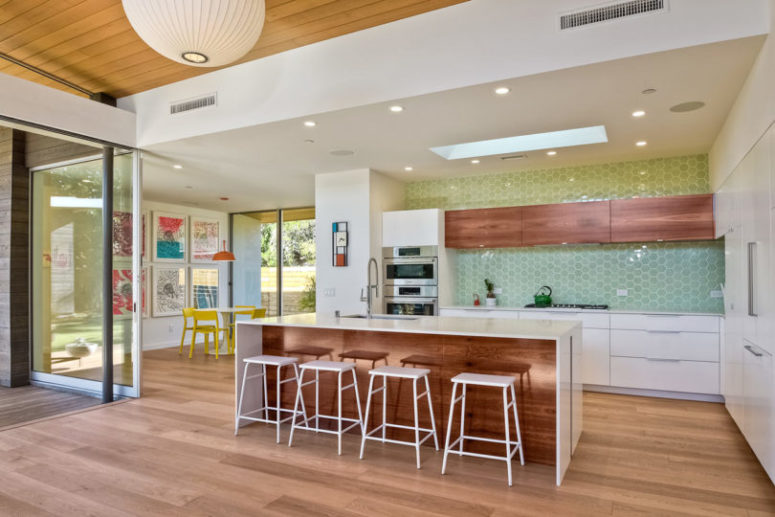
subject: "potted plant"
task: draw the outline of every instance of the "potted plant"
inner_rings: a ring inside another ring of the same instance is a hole
[[[496,296],[494,292],[494,282],[490,281],[489,279],[485,279],[484,282],[487,290],[486,301],[486,305],[491,307],[496,305]]]

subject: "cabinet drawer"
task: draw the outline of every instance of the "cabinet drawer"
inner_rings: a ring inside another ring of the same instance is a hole
[[[719,362],[719,333],[664,331],[620,330],[616,329],[611,331],[611,355],[615,356],[648,358],[655,359],[678,359],[688,361],[696,361]]]
[[[719,364],[707,362],[650,360],[645,358],[611,357],[611,385],[620,387],[709,394],[719,394]]]
[[[610,385],[610,360],[609,331],[605,329],[584,328],[582,332],[582,348],[581,377],[584,384],[604,385],[606,386]]]
[[[519,311],[498,310],[496,309],[491,310],[485,309],[441,309],[439,315],[442,316],[457,317],[480,318],[494,318],[519,319]]]
[[[719,333],[719,316],[692,315],[644,314],[611,314],[611,329],[618,329],[665,331],[702,332]]]
[[[609,315],[604,313],[571,312],[559,311],[545,311],[532,310],[528,311],[520,311],[520,319],[539,319],[562,320],[581,320],[584,328],[591,328],[608,329],[610,324]]]

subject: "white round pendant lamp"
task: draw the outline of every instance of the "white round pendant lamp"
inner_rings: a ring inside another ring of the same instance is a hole
[[[123,8],[134,30],[153,50],[174,61],[191,66],[204,67],[218,67],[234,62],[251,50],[260,36],[265,20],[265,0],[122,0]]]

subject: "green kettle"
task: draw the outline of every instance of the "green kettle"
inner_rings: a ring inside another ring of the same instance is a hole
[[[536,307],[541,308],[547,307],[551,306],[552,302],[551,296],[552,292],[551,287],[547,286],[543,286],[534,294],[534,302]]]

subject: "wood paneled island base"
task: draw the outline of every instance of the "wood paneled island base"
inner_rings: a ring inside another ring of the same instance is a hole
[[[388,365],[430,369],[429,379],[440,446],[444,444],[452,386],[451,377],[463,372],[514,376],[526,461],[558,466],[558,432],[566,431],[568,458],[575,443],[570,428],[571,398],[570,379],[564,384],[569,387],[565,396],[558,397],[558,352],[558,338],[512,337],[434,333],[430,329],[419,332],[394,328],[386,329],[325,328],[318,326],[281,324],[299,316],[263,320],[260,325],[253,322],[239,323],[237,338],[237,388],[241,379],[241,358],[258,353],[299,357],[300,363],[316,359],[293,351],[311,346],[328,348],[334,360],[339,360],[339,354],[356,350],[384,353]],[[503,401],[501,390],[483,388],[468,388],[464,434],[501,439],[504,435]],[[413,426],[412,389],[411,382],[394,380],[388,383],[387,414],[388,422]],[[336,415],[336,375],[320,373],[320,414]],[[356,360],[360,400],[364,411],[373,360]],[[466,441],[466,450],[502,455],[504,446],[485,442]],[[381,394],[376,394],[367,422],[369,430],[381,423]],[[296,387],[294,383],[283,384],[283,407],[293,407]],[[351,396],[344,396],[343,416],[357,418],[355,403]],[[314,386],[304,387],[307,410],[311,415],[314,410]],[[413,432],[391,429],[388,436],[402,440],[413,439]],[[275,404],[274,369],[270,369],[268,388],[270,405]],[[557,402],[568,405],[564,425],[558,425]],[[420,427],[430,427],[430,417],[421,405]],[[453,422],[452,437],[456,437],[460,427],[460,412],[456,411]],[[569,343],[576,335],[580,345],[580,331],[575,329],[568,338]],[[261,387],[254,383],[253,394]],[[377,360],[376,365],[382,365],[385,361]],[[571,327],[573,323],[559,322]],[[350,432],[360,434],[357,428]]]

